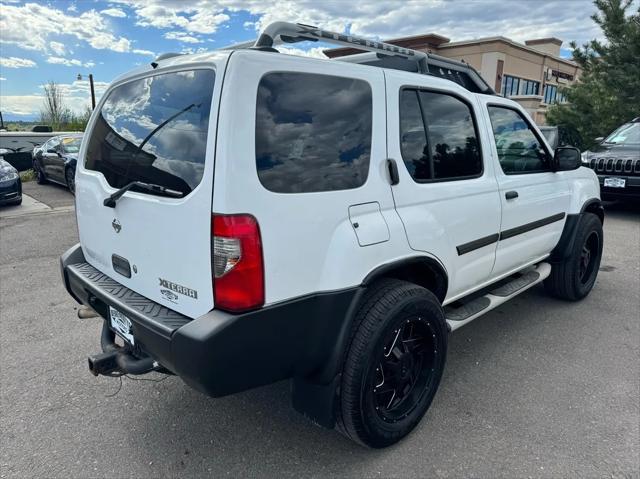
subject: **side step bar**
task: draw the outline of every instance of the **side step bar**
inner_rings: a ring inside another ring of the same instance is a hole
[[[444,308],[446,320],[452,331],[457,329],[495,308],[544,280],[550,275],[551,267],[549,263],[543,262],[538,264],[521,275],[512,279],[507,282],[501,282],[498,286],[481,296],[464,303],[460,306],[456,307],[449,305]]]

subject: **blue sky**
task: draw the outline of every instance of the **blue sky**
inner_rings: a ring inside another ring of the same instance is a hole
[[[447,36],[453,41],[500,35],[519,41],[549,36],[582,42],[602,35],[588,17],[595,10],[590,0],[392,0],[388,1],[286,0],[271,2],[263,0],[71,0],[34,1],[0,0],[0,107],[6,120],[37,118],[41,103],[42,84],[51,79],[62,86],[67,106],[79,112],[88,102],[87,74],[93,72],[99,96],[113,78],[152,59],[161,52],[189,52],[214,49],[222,46],[255,38],[260,27],[275,20],[297,21],[339,31],[346,31],[380,39],[431,32]],[[320,54],[315,45],[307,54]],[[77,81],[77,74],[83,75],[83,80]]]

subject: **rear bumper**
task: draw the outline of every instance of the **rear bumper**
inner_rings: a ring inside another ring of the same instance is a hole
[[[132,322],[134,338],[144,351],[167,369],[181,377],[187,384],[213,397],[219,397],[294,376],[305,377],[319,372],[326,363],[334,360],[336,340],[343,334],[345,318],[354,299],[362,289],[358,288],[307,296],[239,315],[214,310],[196,319],[185,317],[126,288],[88,264],[78,243],[60,257],[62,278],[69,294],[80,303],[91,307],[104,318],[108,318],[108,307],[112,307],[127,315]]]
[[[614,173],[609,175],[598,175],[602,199],[606,200],[623,199],[640,199],[640,176],[632,176],[618,175]],[[620,188],[604,187],[604,180],[607,178],[620,178],[625,180],[625,188]]]

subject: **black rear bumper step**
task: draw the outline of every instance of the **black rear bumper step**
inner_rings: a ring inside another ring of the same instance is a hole
[[[148,356],[172,373],[179,375],[187,384],[213,397],[219,397],[292,377],[320,376],[327,364],[338,364],[342,356],[337,353],[336,343],[349,332],[345,319],[355,298],[362,294],[364,288],[358,287],[297,298],[249,312],[235,315],[214,309],[199,318],[191,319],[137,294],[88,264],[78,243],[61,257],[61,272],[67,290],[78,302],[91,307],[107,321],[109,317],[109,306],[117,309],[131,320],[136,346],[144,354],[135,354],[139,358]],[[324,383],[334,379],[334,369],[320,379]],[[99,357],[105,366],[113,367],[108,358]]]

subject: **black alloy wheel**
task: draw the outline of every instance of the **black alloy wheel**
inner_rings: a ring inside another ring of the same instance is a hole
[[[68,168],[65,172],[65,177],[67,185],[71,193],[75,195],[75,172],[72,168]]]
[[[355,325],[343,365],[337,410],[337,429],[351,439],[367,447],[380,448],[389,446],[399,441],[413,430],[427,411],[436,393],[445,365],[448,337],[448,330],[441,303],[432,292],[416,284],[392,278],[384,278],[370,286],[354,319]]]
[[[581,252],[579,262],[579,277],[582,284],[586,284],[592,277],[595,269],[595,265],[599,256],[599,248],[600,242],[597,231],[594,231],[589,234],[584,243]]]
[[[550,275],[544,282],[545,289],[552,295],[558,298],[571,301],[580,300],[589,294],[596,282],[603,251],[603,227],[602,220],[593,213],[585,213],[580,216],[576,229],[575,238],[571,249],[561,261],[553,263]]]
[[[435,342],[436,332],[432,326],[431,321],[419,316],[414,316],[405,320],[400,327],[390,332],[386,340],[375,369],[372,368],[374,404],[377,412],[381,419],[388,422],[396,422],[408,416],[420,403],[422,398],[433,386],[435,376],[434,372],[438,369],[442,354],[437,348]]]

